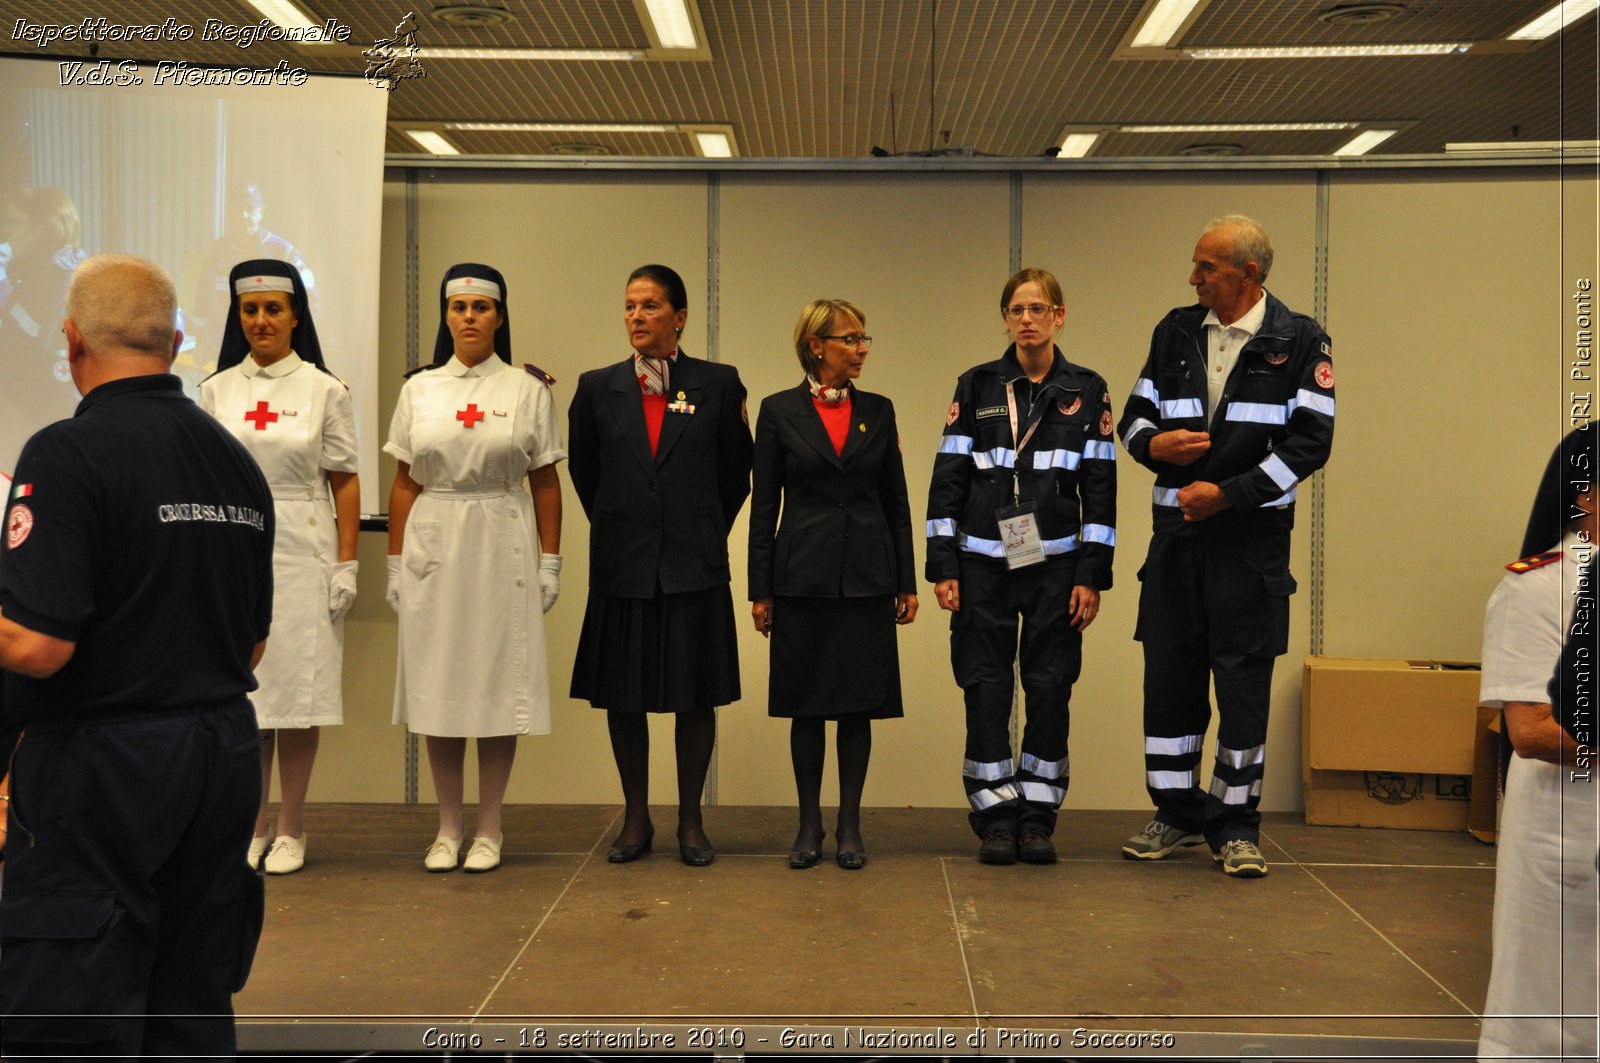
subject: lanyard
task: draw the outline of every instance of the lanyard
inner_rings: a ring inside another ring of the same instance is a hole
[[[1014,381],[1008,380],[1006,384],[1010,425],[1014,446],[1014,457],[1012,474],[1013,486],[1013,504],[1020,504],[1020,496],[1016,466],[1022,451],[1042,422],[1042,417],[1035,420],[1018,440],[1018,412],[1015,398]],[[1032,406],[1037,404],[1036,399],[1027,412],[1032,413]]]

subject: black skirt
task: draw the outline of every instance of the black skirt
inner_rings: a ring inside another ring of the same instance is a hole
[[[903,715],[895,620],[896,603],[893,594],[863,598],[775,598],[770,636],[769,716],[786,718],[817,717],[836,720],[842,717],[893,718]]]
[[[739,661],[731,594],[726,584],[706,590],[679,594],[657,593],[653,599],[635,599],[589,594],[574,667],[570,696],[588,701],[596,708],[632,712],[695,712],[740,700]]]

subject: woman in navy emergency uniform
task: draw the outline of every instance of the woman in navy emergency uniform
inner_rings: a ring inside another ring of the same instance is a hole
[[[559,595],[561,497],[555,464],[564,457],[548,375],[533,366],[512,366],[505,280],[497,270],[477,263],[452,265],[441,285],[441,318],[432,366],[413,373],[402,389],[384,449],[399,461],[390,497],[389,599],[400,617],[394,721],[424,736],[439,806],[439,831],[424,860],[428,871],[447,872],[456,868],[463,837],[464,750],[468,737],[478,740],[479,797],[476,833],[462,866],[469,872],[490,871],[501,863],[501,809],[519,734],[548,734],[550,718],[543,617]]]
[[[739,699],[738,657],[726,539],[749,490],[751,443],[745,407],[746,392],[734,367],[693,358],[677,347],[688,313],[685,284],[670,267],[652,264],[634,270],[625,289],[624,322],[634,354],[622,362],[581,375],[569,413],[572,478],[590,522],[590,589],[570,693],[605,711],[626,807],[622,830],[607,855],[611,862],[629,862],[650,851],[654,832],[647,803],[649,752],[648,713],[675,713],[680,859],[691,866],[707,866],[716,854],[705,832],[700,803],[716,734],[715,708]]]
[[[865,332],[865,313],[844,300],[816,300],[804,307],[794,330],[794,348],[805,375],[800,385],[764,398],[757,421],[749,544],[749,591],[756,630],[771,639],[768,708],[770,716],[791,719],[790,745],[799,803],[799,825],[788,863],[797,870],[816,865],[823,835],[819,793],[825,757],[825,720],[836,720],[839,785],[836,864],[847,870],[861,869],[867,859],[860,827],[860,806],[871,749],[873,720],[903,715],[895,625],[912,623],[917,611],[910,511],[893,405],[886,397],[855,389],[873,340]]]
[[[263,736],[261,805],[247,860],[272,874],[292,873],[302,868],[307,850],[302,815],[322,726],[341,724],[343,619],[356,598],[360,493],[353,405],[347,387],[326,369],[300,273],[289,263],[264,259],[241,262],[229,272],[231,304],[218,359],[218,371],[200,384],[199,403],[245,445],[262,469],[273,492],[275,513],[273,623],[280,634],[255,671],[261,687],[250,695]],[[281,800],[274,839],[269,831],[268,800],[275,752],[279,766]]]

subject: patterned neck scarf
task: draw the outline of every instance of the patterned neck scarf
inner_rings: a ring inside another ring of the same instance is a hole
[[[648,358],[636,352],[634,356],[635,375],[638,379],[643,395],[667,395],[670,384],[671,367],[678,354],[674,350],[673,354],[663,359]]]
[[[838,388],[829,387],[821,384],[815,376],[808,374],[806,378],[809,390],[813,399],[829,405],[839,405],[850,398],[850,388],[848,382],[844,387]]]

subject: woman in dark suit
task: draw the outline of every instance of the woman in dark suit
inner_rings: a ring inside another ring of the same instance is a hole
[[[912,623],[918,610],[909,507],[893,406],[886,397],[854,389],[871,345],[862,310],[844,300],[816,300],[806,306],[796,325],[793,344],[806,378],[800,385],[763,399],[757,423],[749,545],[749,582],[755,628],[771,639],[769,715],[791,719],[791,751],[799,801],[799,827],[788,861],[797,870],[816,865],[823,833],[819,801],[825,751],[825,720],[836,720],[840,789],[836,863],[853,871],[867,862],[860,827],[860,806],[871,749],[871,720],[903,715],[894,625]]]
[[[739,700],[738,656],[726,540],[730,528],[749,491],[751,443],[745,404],[746,392],[734,367],[692,358],[677,348],[688,313],[682,278],[667,266],[646,264],[629,275],[625,296],[625,325],[635,354],[622,362],[581,375],[569,413],[569,470],[590,524],[589,593],[570,694],[607,711],[610,737],[627,807],[622,830],[607,855],[612,863],[632,862],[651,850],[654,831],[647,804],[649,753],[648,712],[676,713],[680,858],[691,866],[709,866],[716,854],[704,831],[700,803],[716,733],[715,707]]]

